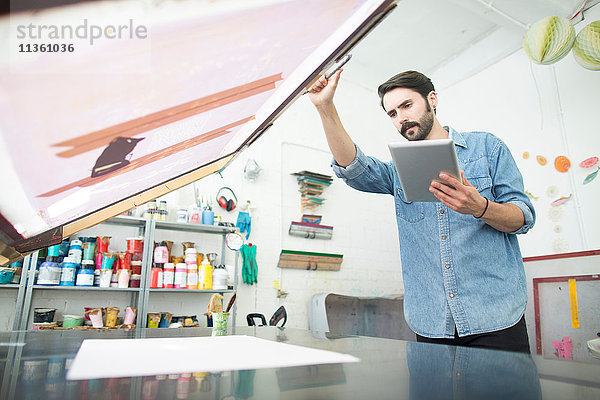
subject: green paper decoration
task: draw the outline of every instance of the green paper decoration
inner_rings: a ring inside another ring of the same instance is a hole
[[[573,53],[576,61],[584,68],[595,71],[600,70],[600,20],[597,20],[584,27],[576,37],[573,47]]]
[[[547,65],[552,64],[563,58],[571,49],[575,40],[575,30],[573,25],[570,20],[564,17],[554,16],[550,16],[538,21],[532,25],[525,35],[523,41],[523,46],[526,54],[532,61],[538,64]]]

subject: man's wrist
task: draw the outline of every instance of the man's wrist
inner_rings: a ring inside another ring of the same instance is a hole
[[[482,206],[481,210],[479,213],[473,214],[474,217],[478,219],[482,218],[486,213],[488,209],[489,205],[489,201],[487,198],[483,197],[481,198],[485,200],[485,201]]]

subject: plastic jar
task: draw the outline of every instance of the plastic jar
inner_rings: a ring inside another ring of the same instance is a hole
[[[164,265],[163,280],[163,287],[166,288],[174,288],[175,268],[175,264],[171,263],[165,263]]]
[[[228,286],[227,283],[228,273],[224,265],[218,265],[213,270],[213,282],[212,289],[217,290],[226,290]]]
[[[61,268],[58,262],[49,261],[45,261],[40,265],[39,270],[37,281],[37,285],[59,285],[61,278]]]
[[[177,263],[175,267],[174,288],[177,289],[186,289],[187,287],[187,273],[186,264],[182,263]]]
[[[68,257],[71,258],[75,259],[76,263],[80,265],[82,258],[82,242],[79,240],[72,240],[70,243],[70,249],[69,247]]]
[[[143,261],[131,261],[132,273],[132,275],[137,275],[141,274],[142,262]]]
[[[61,271],[60,286],[73,286],[75,285],[77,270],[77,264],[74,259],[69,257],[65,257],[63,261]]]
[[[83,269],[83,268],[78,271],[76,281],[76,286],[93,286],[94,280],[94,270],[90,269]]]
[[[185,252],[185,260],[186,264],[190,263],[197,264],[197,253],[196,249],[192,247],[193,248],[187,248]]]
[[[141,284],[141,275],[139,274],[132,274],[130,278],[129,285],[129,287],[134,288],[139,288]]]
[[[169,253],[168,246],[164,245],[163,246],[161,242],[161,245],[157,246],[154,251],[154,262],[157,264],[164,264],[169,262]]]
[[[151,268],[150,284],[150,288],[162,288],[163,286],[163,272],[162,268],[155,266]]]
[[[198,289],[198,268],[196,264],[195,263],[193,264],[186,264],[187,270],[187,289]]]

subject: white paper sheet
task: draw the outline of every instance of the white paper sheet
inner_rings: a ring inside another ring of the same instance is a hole
[[[142,376],[177,373],[205,372],[287,367],[306,365],[359,362],[358,358],[345,354],[293,345],[240,335],[232,336],[136,339],[102,340],[84,340],[67,375],[67,380],[94,379],[116,377]]]

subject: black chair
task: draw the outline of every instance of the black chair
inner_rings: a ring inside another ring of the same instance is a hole
[[[283,323],[278,327],[284,327],[287,321],[287,314],[286,310],[284,306],[280,306],[273,315],[269,321],[269,326],[276,326],[283,319]],[[267,326],[265,315],[258,313],[251,313],[246,315],[248,326]],[[257,325],[255,319],[259,319],[260,325]]]

